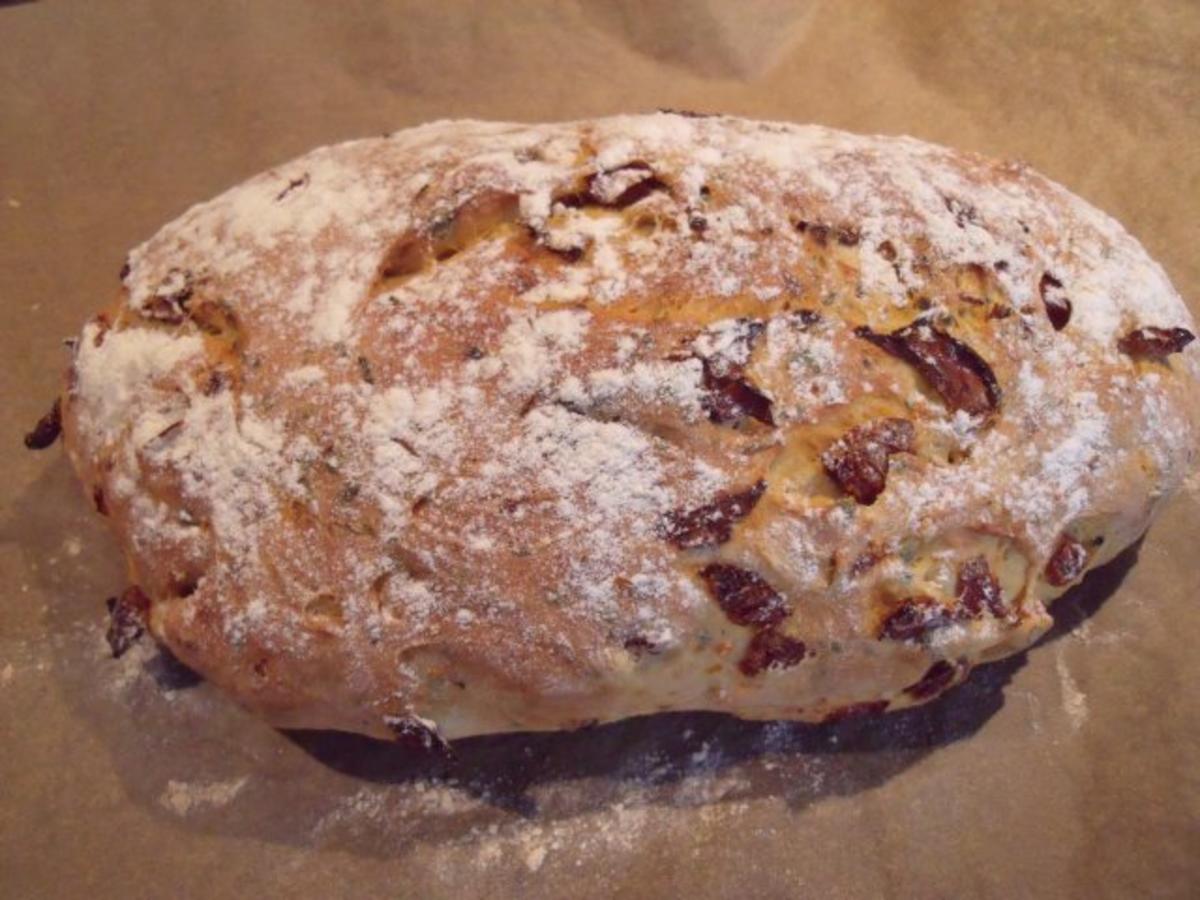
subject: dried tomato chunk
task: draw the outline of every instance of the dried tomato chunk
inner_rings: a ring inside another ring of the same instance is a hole
[[[1046,581],[1053,586],[1059,587],[1067,585],[1078,579],[1083,573],[1087,565],[1088,551],[1082,543],[1069,535],[1063,534],[1044,571]]]
[[[744,317],[732,320],[732,328],[723,322],[719,332],[709,329],[697,337],[693,343],[694,354],[703,361],[709,363],[713,374],[717,376],[742,376],[745,364],[766,327],[765,321]]]
[[[1057,331],[1061,331],[1069,322],[1072,312],[1072,305],[1063,290],[1063,283],[1051,273],[1047,272],[1042,275],[1039,284],[1039,290],[1047,316],[1053,328]]]
[[[623,639],[622,644],[623,648],[630,652],[634,657],[640,657],[645,654],[656,655],[662,652],[662,646],[644,635],[638,634],[633,634]]]
[[[766,670],[780,670],[797,665],[806,656],[807,648],[803,642],[787,636],[772,628],[756,632],[749,643],[744,654],[738,664],[739,670],[745,675],[752,677]]]
[[[130,586],[118,597],[111,597],[106,601],[110,622],[105,636],[115,659],[121,657],[144,632],[150,605],[149,599],[138,586]]]
[[[889,700],[878,700],[850,704],[834,709],[825,716],[822,721],[827,724],[835,723],[849,719],[879,715],[886,711],[889,705]]]
[[[700,576],[704,581],[709,591],[730,621],[741,626],[770,626],[782,621],[791,612],[787,602],[758,574],[736,566],[713,562],[700,571]]]
[[[438,732],[416,716],[384,716],[384,723],[394,734],[397,742],[427,751],[451,752],[450,745]]]
[[[965,667],[961,664],[957,664],[946,660],[939,660],[930,667],[918,682],[905,688],[905,692],[915,699],[920,700],[929,699],[941,693],[956,682]]]
[[[686,118],[708,118],[715,117],[719,114],[693,111],[694,110],[672,108],[668,107],[659,107],[657,111],[663,114],[675,115]]]
[[[836,228],[835,235],[839,244],[849,247],[858,245],[861,239],[861,232],[857,227],[848,225],[843,225]]]
[[[740,319],[739,324],[743,326],[731,343],[717,352],[707,355],[700,352],[695,353],[702,366],[701,385],[705,392],[700,402],[709,419],[720,425],[737,425],[745,419],[756,419],[764,425],[775,426],[771,400],[744,377],[744,368],[741,361],[747,358],[766,325],[753,319]]]
[[[954,618],[948,611],[930,597],[919,595],[905,600],[884,619],[880,626],[878,639],[915,641],[923,641],[930,632],[954,624]]]
[[[760,320],[739,320],[741,328],[729,345],[709,355],[697,351],[702,364],[702,386],[706,392],[701,402],[711,421],[720,424],[738,424],[748,417],[774,427],[772,401],[744,377],[744,367],[740,361],[748,357],[765,326]]]
[[[31,431],[27,432],[24,438],[24,444],[26,448],[36,450],[46,449],[56,441],[61,433],[61,398],[56,398],[49,411],[40,418]]]
[[[951,409],[965,411],[973,415],[988,416],[998,410],[1001,399],[1001,391],[989,364],[967,345],[926,321],[919,320],[891,333],[879,333],[863,325],[855,330],[856,335],[876,345],[888,353],[913,365]]]
[[[1195,339],[1195,335],[1187,329],[1181,327],[1165,328],[1148,326],[1131,331],[1118,341],[1118,348],[1127,355],[1136,356],[1146,356],[1160,359],[1170,354],[1182,351],[1185,347]]]
[[[718,494],[712,502],[687,511],[672,511],[666,514],[660,528],[661,536],[680,549],[684,549],[721,544],[730,539],[733,525],[751,512],[765,490],[765,482],[760,480],[748,489],[739,492]]]
[[[883,418],[855,427],[832,444],[820,457],[827,473],[844,490],[865,506],[872,504],[885,487],[890,455],[897,452],[911,452],[914,446],[915,432],[912,422],[898,418]]]
[[[587,177],[583,191],[561,195],[555,198],[556,202],[568,207],[578,208],[587,205],[597,205],[612,209],[623,209],[640,201],[653,192],[667,189],[667,184],[656,175],[649,164],[640,160],[635,160],[620,166],[593,173]]]
[[[774,426],[772,402],[751,383],[738,375],[716,375],[709,361],[703,361],[702,386],[708,392],[701,401],[711,421],[719,424],[736,424],[747,418],[752,418],[769,426]]]
[[[991,571],[986,558],[981,555],[972,558],[963,563],[959,570],[956,587],[956,594],[962,605],[963,610],[972,618],[980,616],[985,606],[994,617],[1003,618],[1007,613],[999,581]]]
[[[175,267],[170,269],[157,286],[153,295],[143,304],[142,313],[146,317],[170,324],[179,324],[183,322],[186,312],[188,302],[194,293],[194,276],[190,270]]]

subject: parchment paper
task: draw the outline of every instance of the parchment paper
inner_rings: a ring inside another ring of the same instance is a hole
[[[540,120],[675,107],[822,123],[866,132],[897,132],[1028,161],[1121,219],[1163,263],[1184,296],[1200,301],[1200,6],[1193,2],[728,2],[515,3],[50,0],[0,5],[0,388],[4,404],[0,525],[0,895],[7,897],[822,897],[1200,897],[1200,566],[1200,502],[1194,488],[1175,501],[1139,548],[1060,602],[1056,629],[1030,654],[979,670],[969,684],[921,711],[832,727],[744,723],[705,714],[659,717],[561,735],[463,741],[454,765],[352,737],[274,732],[144,646],[114,663],[103,641],[103,599],[124,586],[114,544],[80,495],[58,450],[27,454],[19,437],[47,407],[66,355],[58,343],[111,296],[125,251],[192,203],[313,146],[448,116]]]

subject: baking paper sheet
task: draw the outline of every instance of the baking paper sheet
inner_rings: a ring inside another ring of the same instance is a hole
[[[546,120],[672,107],[821,123],[866,132],[902,133],[1029,162],[1121,219],[1163,263],[1183,295],[1200,311],[1200,6],[1194,3],[1026,2],[502,2],[65,1],[0,5],[0,394],[4,402],[0,534],[0,895],[7,897],[732,897],[1192,897],[1200,895],[1200,580],[1200,503],[1194,486],[1173,502],[1141,546],[1059,603],[1056,629],[1030,654],[978,670],[967,685],[919,711],[830,727],[746,723],[711,715],[662,716],[566,734],[461,741],[454,765],[346,735],[276,733],[145,645],[114,662],[103,640],[103,599],[125,586],[115,545],[80,494],[58,449],[28,454],[19,438],[50,402],[66,354],[58,343],[113,294],[124,252],[194,202],[317,145],[446,117]]]

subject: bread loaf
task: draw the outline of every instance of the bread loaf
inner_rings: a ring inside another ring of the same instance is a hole
[[[1191,317],[1161,269],[1116,222],[1018,162],[998,162],[916,141],[722,117],[661,114],[546,125],[443,122],[314,151],[191,209],[130,254],[115,301],[82,330],[61,399],[66,447],[85,488],[120,540],[135,588],[115,604],[117,638],[144,626],[184,662],[278,725],[439,739],[510,730],[560,729],[664,710],[720,710],[744,717],[819,720],[922,703],[964,679],[972,666],[1025,649],[1050,626],[1049,601],[1137,539],[1194,462],[1198,364]]]

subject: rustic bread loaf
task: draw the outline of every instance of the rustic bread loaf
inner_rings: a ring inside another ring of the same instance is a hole
[[[1192,319],[1161,269],[1117,223],[1019,163],[1001,163],[911,140],[722,117],[659,114],[550,125],[443,122],[315,151],[190,210],[129,255],[117,301],[82,330],[61,401],[67,449],[88,493],[121,540],[135,585],[114,607],[116,642],[145,626],[179,658],[278,725],[445,738],[517,729],[556,729],[662,710],[710,708],[746,717],[819,720],[922,703],[965,677],[972,665],[1020,651],[1049,627],[1048,602],[1136,539],[1191,467],[1198,424]]]

